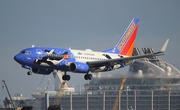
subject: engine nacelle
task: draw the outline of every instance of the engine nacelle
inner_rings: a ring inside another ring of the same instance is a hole
[[[70,71],[80,73],[88,73],[89,71],[89,67],[86,63],[76,62],[75,63],[71,63],[69,67]]]
[[[49,69],[41,68],[32,68],[32,72],[38,74],[49,75],[52,71],[53,73],[53,69]]]

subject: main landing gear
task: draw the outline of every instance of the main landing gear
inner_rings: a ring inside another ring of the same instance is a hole
[[[84,75],[84,79],[87,80],[91,80],[92,78],[92,74],[88,74],[88,73]]]
[[[62,75],[62,79],[65,81],[69,81],[70,79],[70,75],[67,75],[65,70],[63,77]],[[87,80],[91,80],[93,78],[92,74],[88,74],[88,73],[84,75],[84,79]]]
[[[68,75],[67,76],[66,71],[62,77],[62,79],[66,81],[66,80],[69,81],[70,79],[70,75]]]

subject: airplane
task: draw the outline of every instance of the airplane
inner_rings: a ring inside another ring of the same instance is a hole
[[[14,56],[14,60],[19,63],[22,67],[22,68],[29,69],[28,73],[26,74],[31,75],[33,73],[45,75],[48,75],[55,70],[58,71],[64,72],[64,74],[62,77],[63,80],[68,81],[70,80],[70,75],[67,74],[67,72],[80,73],[86,74],[84,76],[85,81],[86,80],[91,80],[92,78],[92,73],[105,72],[115,70],[133,64],[133,63],[135,59],[146,58],[152,56],[157,56],[164,55],[164,51],[165,51],[168,44],[169,39],[167,39],[160,51],[149,54],[140,55],[134,56],[132,56],[137,34],[139,24],[139,20],[138,18],[134,18],[131,22],[126,30],[118,42],[115,46],[109,49],[102,51],[93,51],[89,49],[81,50],[61,48],[41,47],[36,47],[33,45],[32,47],[24,49],[21,52]]]

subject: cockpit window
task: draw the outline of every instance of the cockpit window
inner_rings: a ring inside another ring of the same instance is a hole
[[[31,54],[31,52],[26,50],[23,50],[19,53],[26,54]]]
[[[25,54],[31,54],[31,52],[29,51],[25,51]]]
[[[25,51],[21,51],[20,53],[25,53]]]

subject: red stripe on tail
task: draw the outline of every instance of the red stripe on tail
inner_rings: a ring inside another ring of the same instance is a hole
[[[133,50],[135,44],[136,36],[138,28],[138,24],[136,27],[136,28],[128,40],[124,47],[120,53],[121,55],[132,56]]]

